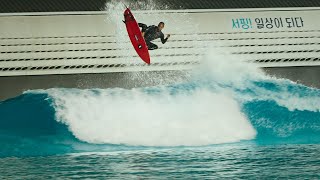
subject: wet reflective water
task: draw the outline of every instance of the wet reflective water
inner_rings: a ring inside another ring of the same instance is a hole
[[[121,151],[98,153],[83,153],[44,157],[6,158],[0,159],[0,178],[19,179],[76,178],[103,178],[126,179],[170,179],[174,178],[193,179],[237,178],[246,179],[258,179],[262,178],[269,179],[279,178],[290,179],[316,179],[320,178],[320,145],[310,145],[306,144],[294,145],[259,145],[243,143],[239,144],[191,148],[175,147],[177,148],[161,148]]]

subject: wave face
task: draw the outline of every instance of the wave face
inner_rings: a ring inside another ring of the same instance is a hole
[[[32,156],[71,153],[71,152],[112,151],[141,148],[192,146],[203,146],[228,143],[240,143],[251,142],[261,144],[298,143],[320,143],[320,90],[307,87],[282,79],[278,79],[267,76],[252,64],[242,63],[238,60],[215,54],[209,54],[204,58],[204,63],[191,73],[189,80],[167,86],[160,86],[130,89],[59,89],[37,90],[28,91],[20,96],[0,103],[0,141],[1,147],[0,156]]]

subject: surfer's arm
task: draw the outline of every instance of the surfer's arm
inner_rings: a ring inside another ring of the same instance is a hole
[[[143,28],[142,29],[141,32],[144,33],[146,31],[147,27],[147,25],[142,23],[138,23],[139,27]]]
[[[160,37],[162,44],[165,44],[167,41],[169,36],[168,35],[165,39],[164,36],[164,35],[165,34],[161,33]]]

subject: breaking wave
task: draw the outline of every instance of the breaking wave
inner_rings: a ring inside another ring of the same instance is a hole
[[[253,65],[221,56],[214,54],[206,56],[206,61],[190,75],[191,79],[185,82],[169,85],[130,89],[60,89],[38,90],[28,91],[20,96],[0,103],[0,131],[1,145],[0,156],[42,155],[89,151],[106,151],[124,149],[169,146],[198,146],[238,142],[271,143],[320,143],[320,91],[282,79],[276,79],[265,75]]]

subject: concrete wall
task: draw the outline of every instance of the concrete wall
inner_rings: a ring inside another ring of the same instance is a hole
[[[235,57],[241,60],[255,62],[261,67],[319,66],[320,62],[319,52],[320,26],[316,20],[320,18],[320,9],[314,8],[300,8],[296,9],[274,9],[208,10],[158,11],[147,11],[133,12],[137,20],[150,25],[156,24],[160,21],[165,21],[166,25],[164,32],[172,34],[168,42],[164,45],[157,41],[160,48],[156,51],[150,51],[152,64],[148,66],[141,61],[137,56],[128,40],[124,24],[120,21],[123,19],[121,11],[117,11],[105,13],[99,12],[47,13],[5,14],[0,15],[0,43],[1,47],[0,66],[0,76],[38,75],[47,74],[68,74],[91,73],[174,70],[189,69],[200,63],[203,55],[209,51]],[[271,19],[274,26],[270,29],[266,27],[259,29],[256,18]],[[287,27],[292,20],[298,23],[293,27]],[[282,24],[278,29],[274,24],[277,19],[278,24],[282,20]],[[242,26],[240,22],[248,22],[249,28]]]

